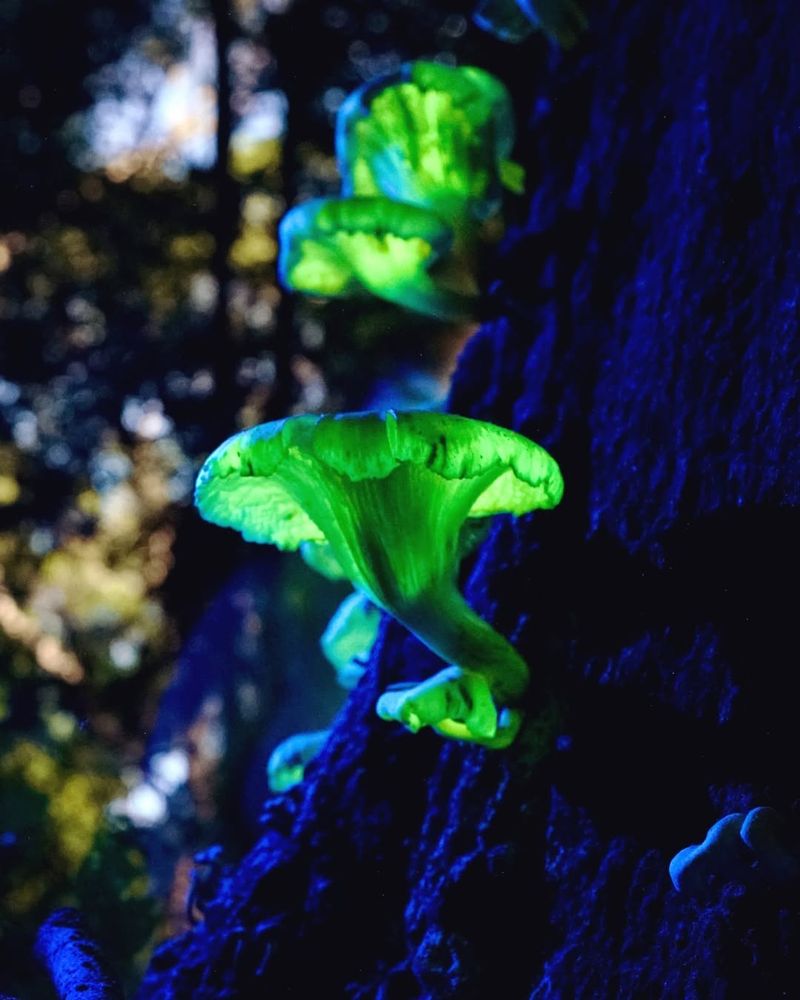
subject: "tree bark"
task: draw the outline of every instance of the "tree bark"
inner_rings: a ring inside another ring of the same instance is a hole
[[[107,968],[97,944],[89,935],[79,911],[69,908],[64,908],[53,913],[40,928],[37,938],[36,947],[37,956],[49,972],[53,987],[60,1000],[124,1000],[122,988],[117,979]]]

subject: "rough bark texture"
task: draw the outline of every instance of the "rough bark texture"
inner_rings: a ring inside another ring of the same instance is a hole
[[[492,754],[381,724],[372,709],[384,685],[436,668],[433,657],[393,623],[386,626],[371,670],[351,697],[318,764],[296,792],[268,804],[262,840],[222,885],[201,926],[157,952],[142,990],[142,997],[313,996],[383,998],[796,996],[800,974],[800,900],[791,886],[764,893],[724,883],[702,903],[674,892],[666,871],[670,857],[725,813],[770,804],[799,825],[794,601],[786,593],[796,575],[800,491],[798,377],[800,19],[790,0],[594,1],[590,36],[575,52],[543,60],[541,47],[530,50],[530,114],[521,149],[533,193],[527,220],[511,228],[497,260],[492,296],[498,315],[470,342],[459,365],[450,408],[511,427],[545,444],[561,461],[568,489],[562,509],[517,521],[498,519],[470,570],[466,594],[557,690],[566,717],[558,750],[536,767],[517,749]]]
[[[64,908],[53,913],[42,926],[37,937],[36,948],[37,956],[48,971],[56,994],[60,1000],[124,1000],[123,990],[118,980],[106,966],[99,946],[89,935],[84,921],[79,911],[69,908]]]

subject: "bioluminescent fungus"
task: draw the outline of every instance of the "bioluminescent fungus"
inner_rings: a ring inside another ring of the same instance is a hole
[[[329,622],[320,640],[321,649],[326,658],[334,667],[339,685],[347,690],[352,690],[366,671],[368,660],[377,637],[380,620],[380,610],[368,597],[359,591],[355,591],[344,599]],[[304,543],[299,550],[307,564],[330,580],[344,580],[345,575],[327,544]],[[469,519],[463,525],[459,541],[459,560],[470,552],[485,538],[487,525],[485,520]]]
[[[320,416],[303,415],[251,428],[227,440],[207,460],[198,477],[195,498],[201,515],[213,523],[238,529],[247,540],[267,542],[292,551],[305,543],[327,544],[347,577],[367,598],[403,623],[449,665],[440,675],[404,691],[390,690],[377,703],[380,716],[398,720],[414,731],[427,725],[448,736],[494,746],[510,743],[519,725],[518,706],[529,684],[529,667],[508,641],[470,608],[456,586],[462,527],[467,518],[481,518],[504,512],[518,515],[559,504],[564,485],[557,463],[542,447],[516,433],[481,421],[441,413],[388,411]]]
[[[284,740],[272,751],[267,764],[268,785],[271,791],[278,793],[286,791],[302,781],[307,765],[319,752],[329,736],[329,730],[322,730],[292,735]]]
[[[301,556],[306,564],[328,580],[337,581],[346,579],[346,575],[336,559],[329,545],[316,543],[304,543],[298,548]]]
[[[434,213],[414,205],[398,203],[382,197],[316,199],[294,207],[279,224],[279,276],[285,287],[311,295],[327,298],[349,297],[365,292],[427,315],[446,320],[463,320],[473,313],[475,286],[459,288],[447,287],[433,279],[430,270],[450,249],[452,242],[451,228]]]
[[[380,717],[387,721],[398,721],[414,734],[426,726],[431,726],[441,735],[451,739],[477,743],[489,749],[504,749],[512,743],[518,733],[522,720],[522,712],[517,708],[503,706],[498,709],[489,680],[478,670],[467,670],[457,665],[451,665],[424,681],[396,684],[389,687],[380,698],[376,707]]]
[[[482,0],[472,17],[478,26],[505,41],[518,42],[525,40],[534,30],[540,30],[552,42],[568,49],[574,46],[587,26],[587,19],[580,5],[574,0]]]
[[[740,836],[740,831],[744,817],[744,813],[733,813],[724,817],[711,826],[703,842],[683,849],[674,856],[669,865],[669,875],[677,891],[703,897],[708,891],[713,878],[730,878],[742,864],[745,848]]]
[[[514,121],[510,98],[504,85],[490,73],[472,66],[454,67],[418,60],[363,85],[346,99],[337,114],[336,151],[345,195],[384,197],[430,209],[454,227],[457,243],[463,242],[475,227],[475,221],[489,217],[499,208],[503,183],[519,192],[525,178],[521,167],[508,161],[514,141]]]
[[[770,889],[800,881],[800,859],[788,840],[786,823],[777,811],[769,807],[756,807],[746,814],[733,812],[712,825],[702,843],[685,848],[676,854],[669,866],[669,873],[676,890],[699,897],[706,896],[713,885],[727,881],[736,881],[750,888]]]
[[[380,610],[361,591],[356,591],[345,598],[329,622],[320,640],[320,645],[326,658],[334,667],[339,685],[348,690],[355,687],[365,672],[368,659],[376,639],[380,620]]]

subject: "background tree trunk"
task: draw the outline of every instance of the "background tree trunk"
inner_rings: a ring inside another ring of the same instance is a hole
[[[267,805],[262,840],[224,882],[202,925],[158,951],[142,989],[143,998],[245,996],[256,982],[264,996],[401,997],[661,997],[794,995],[800,971],[800,924],[793,890],[758,893],[731,882],[702,903],[675,892],[666,873],[669,859],[726,813],[771,804],[799,824],[793,606],[785,588],[798,565],[798,375],[800,23],[789,0],[759,3],[742,0],[593,0],[590,33],[574,53],[550,53],[534,41],[515,98],[529,109],[519,155],[527,167],[531,197],[525,224],[511,226],[495,263],[491,298],[497,313],[469,344],[458,367],[450,409],[512,427],[546,445],[562,464],[568,489],[561,509],[515,522],[498,519],[469,572],[467,597],[556,688],[566,713],[559,749],[535,767],[516,749],[492,753],[406,732],[376,720],[374,702],[386,684],[436,669],[434,658],[392,622],[386,626],[370,671],[351,697],[322,756],[301,787]]]
[[[237,356],[230,323],[231,270],[229,256],[237,232],[239,213],[239,191],[237,183],[230,170],[230,151],[234,120],[231,98],[232,94],[230,58],[232,46],[236,37],[236,23],[228,0],[211,0],[210,7],[213,22],[217,65],[217,121],[215,139],[214,187],[216,195],[211,229],[214,239],[214,250],[211,266],[217,285],[217,298],[210,326],[210,358],[215,381],[214,410],[214,427],[224,428],[224,434],[234,424],[236,366]]]

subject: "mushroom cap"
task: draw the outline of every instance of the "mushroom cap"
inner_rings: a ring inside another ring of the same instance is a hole
[[[500,165],[509,155],[514,141],[514,119],[509,93],[499,80],[484,70],[473,66],[453,67],[417,60],[363,85],[347,98],[337,113],[336,149],[345,195],[385,195],[394,199],[430,207],[447,216],[462,214],[467,207],[476,217],[486,218],[497,209],[501,188]]]
[[[557,463],[541,446],[510,430],[461,416],[421,411],[389,412],[348,413],[335,415],[302,415],[256,426],[230,437],[209,456],[198,475],[194,502],[205,520],[238,530],[246,540],[272,544],[293,551],[305,542],[326,543],[325,529],[316,522],[341,516],[320,493],[326,482],[335,486],[337,497],[348,490],[346,484],[385,479],[402,466],[418,466],[444,481],[470,480],[483,485],[464,517],[485,517],[500,513],[523,514],[538,508],[553,508],[563,495],[563,480]]]
[[[410,282],[449,249],[452,239],[451,229],[435,214],[418,206],[395,202],[383,197],[313,199],[295,207],[286,214],[279,225],[279,244],[278,273],[283,286],[309,294],[330,297],[350,296],[364,288],[379,294],[387,287]]]

